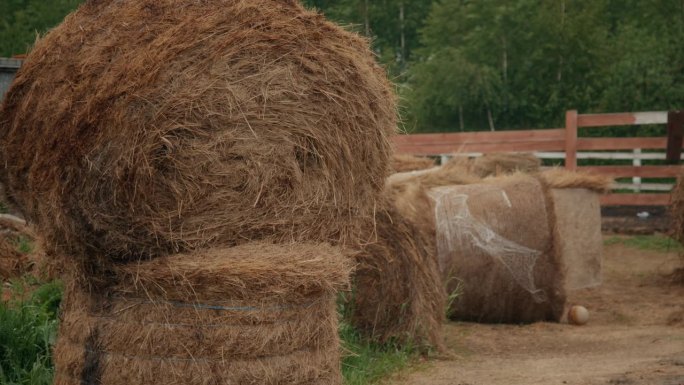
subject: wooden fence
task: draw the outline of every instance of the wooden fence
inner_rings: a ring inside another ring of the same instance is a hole
[[[509,131],[401,135],[394,138],[398,152],[419,155],[440,156],[444,157],[458,155],[474,156],[492,152],[532,152],[541,158],[552,159],[564,159],[566,169],[587,171],[617,178],[632,178],[632,184],[617,184],[614,188],[633,190],[637,193],[613,193],[602,196],[602,205],[668,205],[670,184],[641,184],[641,178],[664,178],[677,177],[683,170],[680,164],[684,133],[684,111],[601,114],[578,114],[576,110],[566,111],[565,128]],[[667,135],[658,137],[579,137],[579,128],[598,129],[609,126],[640,125],[647,124],[667,124]],[[577,159],[632,160],[632,165],[588,166],[578,166]],[[665,165],[642,165],[642,160],[665,160]],[[655,190],[660,192],[644,193],[640,190]]]

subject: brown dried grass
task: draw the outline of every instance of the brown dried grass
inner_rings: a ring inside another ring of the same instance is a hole
[[[36,224],[51,252],[75,256],[93,270],[100,265],[210,247],[225,247],[262,239],[274,242],[308,241],[355,245],[365,222],[372,222],[376,198],[385,182],[391,150],[389,139],[396,123],[394,94],[383,70],[377,65],[366,40],[331,23],[292,0],[180,0],[102,1],[90,0],[39,41],[28,56],[3,102],[0,125],[0,160],[5,166],[2,177],[15,201]]]
[[[392,171],[396,173],[401,172],[407,172],[428,169],[435,166],[435,162],[433,159],[426,157],[422,157],[406,154],[394,154],[392,158],[391,165]]]
[[[533,173],[538,172],[541,167],[541,160],[531,153],[487,153],[475,158],[471,162],[470,170],[474,174],[481,177],[493,176],[518,172]]]
[[[684,172],[678,179],[676,184],[671,193],[670,215],[673,225],[672,234],[674,238],[684,244]]]
[[[117,272],[118,283],[105,292],[90,292],[85,279],[72,279],[67,287],[59,338],[55,348],[56,384],[102,383],[109,384],[341,384],[337,330],[336,291],[347,287],[351,266],[348,258],[337,249],[326,245],[271,245],[263,243],[251,243],[236,247],[160,258],[148,262],[123,265]]]
[[[8,279],[22,275],[27,268],[27,259],[26,255],[18,251],[16,238],[11,234],[6,233],[4,234],[0,234],[0,283]]]
[[[541,172],[540,176],[548,187],[556,189],[581,188],[586,189],[600,193],[606,193],[611,191],[611,187],[613,183],[613,179],[609,177],[602,175],[593,174],[585,172],[570,171],[562,168],[554,168]]]
[[[445,317],[446,294],[442,285],[436,260],[434,256],[436,252],[434,242],[412,222],[403,217],[388,199],[377,214],[375,231],[377,239],[365,246],[362,252],[357,256],[358,266],[354,274],[353,283],[354,290],[351,305],[351,323],[368,337],[381,343],[390,342],[413,345],[422,351],[432,348],[443,351],[444,345],[440,327]]]

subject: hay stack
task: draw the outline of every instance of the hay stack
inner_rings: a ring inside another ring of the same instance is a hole
[[[353,298],[351,302],[351,322],[359,330],[370,338],[381,343],[390,342],[412,345],[422,350],[433,348],[440,350],[444,347],[441,332],[441,325],[445,316],[446,297],[444,289],[440,283],[439,270],[434,256],[436,252],[434,242],[414,224],[401,215],[389,200],[380,209],[376,218],[376,239],[364,247],[363,251],[357,256],[358,265],[353,278]]]
[[[433,159],[426,157],[422,157],[406,154],[394,154],[391,163],[392,171],[396,173],[423,170],[431,168],[435,166],[435,163]]]
[[[431,190],[430,194],[435,200],[438,258],[448,292],[458,294],[450,308],[450,316],[456,319],[480,322],[530,322],[542,320],[559,320],[563,313],[565,301],[563,266],[554,244],[555,219],[553,215],[554,210],[547,189],[534,177],[522,174],[497,178],[478,184],[442,187]]]
[[[598,194],[609,190],[613,180],[602,176],[553,169],[527,175],[520,173],[504,176],[483,178],[473,174],[471,161],[463,158],[454,158],[445,166],[416,174],[393,174],[388,181],[391,198],[398,212],[420,231],[423,237],[434,244],[440,231],[443,242],[452,242],[450,252],[440,254],[443,278],[449,294],[459,294],[451,309],[451,318],[493,322],[525,322],[560,319],[565,302],[565,291],[600,284],[602,243],[600,235],[600,217]],[[467,207],[471,220],[436,226],[434,191],[440,188],[446,188],[445,204],[451,205],[449,218],[457,218]],[[502,262],[502,255],[485,256],[489,242],[481,242],[483,247],[479,247],[476,240],[496,238],[508,265]],[[462,271],[452,271],[451,266],[462,259],[467,259]],[[465,206],[455,198],[459,195],[466,195],[470,203]],[[510,268],[514,262],[520,265],[514,275]],[[475,223],[487,225],[473,227]]]
[[[83,282],[72,281],[65,298],[59,338],[54,353],[56,370],[55,384],[140,384],[341,384],[335,299],[337,290],[347,286],[350,266],[346,257],[336,248],[324,245],[274,245],[251,243],[239,247],[158,258],[149,262],[127,264],[118,270],[117,283],[106,293],[90,293]]]
[[[356,244],[362,222],[371,221],[376,198],[386,178],[391,147],[388,139],[395,129],[395,102],[385,73],[376,63],[365,39],[346,31],[291,0],[142,0],[138,1],[88,1],[35,44],[5,98],[0,115],[0,160],[6,167],[1,178],[27,216],[35,222],[51,251],[72,255],[93,265],[98,257],[101,264],[195,250],[205,247],[232,246],[252,240],[332,242],[342,244]]]

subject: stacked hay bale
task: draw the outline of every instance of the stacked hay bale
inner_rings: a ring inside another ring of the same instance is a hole
[[[90,267],[113,260],[128,261],[217,245],[232,246],[256,239],[278,241],[328,241],[349,246],[358,243],[363,222],[372,223],[376,198],[387,174],[391,147],[388,139],[396,127],[395,104],[389,83],[364,39],[324,20],[321,15],[305,10],[295,1],[263,0],[202,1],[148,0],[140,1],[88,1],[40,41],[26,59],[4,101],[0,129],[0,159],[6,166],[2,177],[15,201],[35,223],[53,251],[80,258]]]
[[[72,280],[67,290],[66,307],[60,329],[60,337],[55,348],[55,384],[205,384],[209,383],[252,384],[340,384],[339,347],[337,332],[336,290],[346,289],[351,263],[340,249],[326,245],[303,244],[282,246],[263,243],[252,243],[227,249],[212,249],[187,255],[180,254],[125,266],[117,271],[119,283],[105,293],[89,293],[80,280]]]
[[[365,242],[389,168],[390,141],[396,122],[394,97],[384,71],[377,65],[366,40],[324,20],[323,16],[306,10],[293,0],[142,0],[88,1],[36,44],[3,102],[0,125],[0,159],[5,166],[1,178],[12,198],[44,237],[47,253],[72,272],[56,354],[57,383],[149,384],[266,383],[339,383],[333,292],[346,282],[349,266],[339,261]]]

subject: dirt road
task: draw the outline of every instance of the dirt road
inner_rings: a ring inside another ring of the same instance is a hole
[[[634,249],[620,244],[612,244],[604,249],[604,282],[602,287],[571,293],[569,303],[585,305],[592,315],[589,324],[580,327],[566,324],[542,323],[521,326],[513,325],[489,325],[466,323],[450,323],[445,329],[448,345],[457,354],[455,358],[434,362],[387,382],[394,385],[422,384],[429,385],[577,385],[619,384],[624,385],[684,385],[684,285],[674,285],[665,277],[678,263],[678,254]]]

